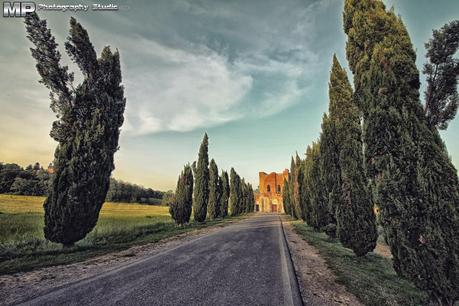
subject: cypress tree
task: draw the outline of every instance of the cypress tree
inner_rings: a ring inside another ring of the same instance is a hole
[[[424,108],[429,126],[444,130],[447,129],[449,123],[456,115],[459,102],[459,96],[457,92],[457,79],[459,75],[459,60],[454,57],[459,48],[459,20],[454,21],[445,25],[439,30],[434,30],[432,38],[425,44],[427,52],[426,56],[430,62],[425,64],[423,72],[426,76],[427,86],[425,93],[425,104]]]
[[[283,201],[284,211],[287,215],[291,215],[291,207],[289,195],[289,185],[287,180],[285,179],[284,178],[283,192],[282,197],[283,195]]]
[[[313,159],[312,146],[308,145],[306,152],[306,156],[304,164],[304,178],[303,176],[304,194],[305,196],[303,200],[303,205],[305,220],[308,225],[312,226],[312,220],[313,206],[311,200],[312,191],[311,188],[312,185],[311,180],[311,171],[313,163]]]
[[[366,176],[363,166],[363,158],[361,138],[361,128],[358,108],[353,101],[353,92],[345,71],[334,55],[329,87],[330,111],[330,118],[336,127],[335,139],[337,144],[336,148],[339,155],[338,173],[338,181],[341,185],[339,194],[340,198],[336,204],[337,235],[344,246],[352,249],[357,256],[362,256],[376,248],[377,232],[370,191],[368,190]]]
[[[193,190],[193,178],[192,169],[190,165],[186,165],[183,170],[178,179],[176,191],[175,198],[172,202],[169,207],[169,211],[176,224],[181,225],[188,223],[190,219],[192,210]]]
[[[239,177],[234,169],[235,168],[231,168],[230,173],[230,184],[229,205],[229,212],[231,216],[235,216],[238,215],[239,194],[240,190],[240,181]]]
[[[78,66],[83,75],[83,82],[77,86],[73,86],[73,73],[68,73],[68,66],[61,66],[61,57],[54,38],[48,28],[45,20],[40,20],[37,13],[26,15],[25,22],[29,40],[34,44],[35,48],[31,48],[32,56],[37,62],[36,67],[41,78],[40,82],[50,90],[51,108],[57,115],[58,119],[53,124],[50,135],[58,143],[54,157],[54,174],[49,194],[44,204],[45,216],[44,234],[46,239],[62,244],[67,247],[84,238],[95,226],[109,187],[111,173],[114,168],[114,154],[118,149],[118,141],[125,105],[124,91],[121,81],[119,52],[112,53],[109,47],[105,47],[98,59],[87,32],[74,18],[70,18],[70,29],[65,48],[72,61]]]
[[[325,113],[322,120],[322,132],[320,142],[321,143],[320,150],[321,157],[320,170],[326,192],[325,197],[330,216],[330,225],[334,225],[336,228],[336,208],[337,208],[341,193],[341,174],[339,164],[339,152],[336,133],[336,128],[332,119]],[[332,112],[331,103],[330,101],[329,110],[330,115]]]
[[[197,164],[196,164],[194,197],[193,207],[194,219],[197,222],[204,222],[206,218],[209,193],[209,172],[208,149],[208,137],[206,132],[205,134],[200,147]]]
[[[308,185],[307,187],[309,195],[309,203],[306,204],[310,211],[308,216],[305,212],[305,219],[309,221],[309,225],[313,227],[317,231],[321,230],[330,223],[330,219],[327,205],[325,197],[325,190],[320,173],[320,142],[313,142],[311,149],[307,151],[308,157],[310,159],[308,167],[308,177],[306,180]]]
[[[221,204],[220,203],[221,211],[220,209],[221,215],[221,217],[225,218],[228,214],[228,203],[230,191],[229,179],[228,174],[226,171],[222,171],[221,178],[221,196],[220,200]]]
[[[236,215],[238,215],[244,212],[244,207],[243,207],[245,203],[244,202],[244,183],[245,183],[238,174],[236,174],[238,183],[237,186],[238,187],[237,190],[236,195],[237,193],[236,202]]]
[[[305,219],[302,207],[301,199],[301,195],[303,176],[302,162],[298,154],[296,154],[295,161],[295,167],[294,165],[295,172],[293,176],[294,181],[293,182],[294,197],[295,209],[295,214],[298,218]]]
[[[348,38],[346,51],[350,67],[354,75],[355,98],[364,116],[363,132],[365,145],[365,159],[367,172],[375,187],[377,200],[381,210],[380,218],[393,256],[394,268],[398,273],[414,282],[418,287],[427,291],[432,299],[443,305],[453,305],[459,298],[459,197],[457,172],[443,147],[438,132],[430,127],[419,100],[419,73],[415,64],[416,55],[405,27],[400,18],[392,11],[386,11],[384,3],[374,0],[345,0],[344,28]]]
[[[249,193],[247,184],[245,182],[244,177],[241,181],[241,213],[248,213],[249,211]]]
[[[248,212],[254,212],[255,208],[255,198],[253,188],[251,184],[249,182],[248,186],[249,198],[249,207]]]
[[[214,219],[220,217],[220,196],[219,175],[218,168],[213,158],[210,163],[209,170],[209,193],[208,206],[207,211],[209,219]]]
[[[290,208],[291,216],[296,219],[300,218],[299,217],[296,213],[297,212],[296,207],[295,198],[296,200],[295,193],[295,183],[296,178],[295,174],[296,170],[296,165],[292,155],[291,160],[290,173],[289,186],[288,193],[289,191]]]

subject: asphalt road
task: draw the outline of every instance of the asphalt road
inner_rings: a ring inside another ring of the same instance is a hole
[[[221,230],[184,243],[180,246],[169,249],[150,257],[142,258],[124,266],[84,280],[59,288],[27,302],[22,305],[202,305],[302,305],[301,299],[279,216],[274,214],[262,214],[226,227]]]

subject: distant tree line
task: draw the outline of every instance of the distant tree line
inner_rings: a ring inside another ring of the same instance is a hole
[[[161,191],[156,191],[151,188],[146,188],[142,186],[110,178],[110,186],[106,197],[106,201],[115,202],[130,202],[152,204],[161,204],[162,198],[165,193]]]
[[[38,162],[33,165],[29,165],[23,169],[20,165],[13,163],[0,163],[0,193],[20,195],[47,196],[51,187],[50,183],[53,173],[48,172],[48,170],[43,168]],[[121,202],[153,204],[163,204],[162,200],[165,192],[153,190],[153,189],[111,178],[108,192],[105,201],[116,202]],[[168,195],[170,196],[170,191]]]
[[[229,175],[225,170],[219,174],[218,166],[213,158],[209,164],[208,153],[208,136],[205,134],[199,150],[198,160],[191,165],[187,163],[179,176],[175,196],[169,200],[169,209],[172,217],[178,225],[183,225],[189,223],[193,211],[194,221],[199,223],[219,218],[224,218],[229,215],[236,216],[254,211],[255,201],[253,189],[250,183],[246,183],[237,173],[232,167]]]
[[[31,195],[40,196],[47,195],[49,191],[49,184],[51,175],[37,162],[33,165],[30,165],[25,168],[23,168],[17,164],[13,163],[4,163],[0,162],[0,193],[7,193],[21,195]]]
[[[346,54],[353,77],[354,87],[350,84],[346,73],[334,55],[329,82],[329,107],[322,119],[322,129],[319,139],[307,147],[305,158],[292,157],[289,180],[284,182],[284,210],[294,218],[301,218],[316,230],[337,238],[346,247],[352,249],[357,256],[363,256],[376,247],[377,234],[374,207],[380,207],[379,219],[384,231],[385,239],[392,251],[394,271],[427,292],[435,305],[453,305],[459,298],[459,184],[457,171],[453,165],[438,130],[445,129],[456,114],[458,105],[457,80],[459,73],[459,61],[456,57],[459,45],[459,21],[454,21],[433,32],[433,38],[426,44],[428,61],[424,67],[427,82],[424,106],[419,99],[419,73],[415,63],[416,55],[405,26],[393,10],[387,10],[381,0],[345,0],[343,29],[347,35]]]

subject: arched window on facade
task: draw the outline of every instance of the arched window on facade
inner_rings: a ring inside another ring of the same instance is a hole
[[[279,185],[277,185],[277,193],[281,193],[281,186]]]
[[[267,185],[267,192],[271,192],[271,190],[270,185]]]

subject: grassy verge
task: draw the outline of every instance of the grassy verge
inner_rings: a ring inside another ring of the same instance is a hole
[[[49,242],[43,236],[43,210],[42,205],[44,198],[23,196],[0,195],[0,274],[8,274],[33,270],[42,267],[72,263],[85,260],[92,257],[126,249],[132,246],[152,243],[193,230],[211,226],[221,225],[243,217],[229,218],[207,222],[203,224],[194,224],[184,227],[176,227],[169,215],[167,207],[126,204],[105,203],[101,212],[97,226],[87,237],[76,244],[74,248],[68,249],[62,249],[61,245]]]
[[[343,285],[366,305],[426,305],[427,296],[408,281],[401,278],[397,275],[392,267],[392,260],[372,253],[368,254],[363,258],[356,257],[351,250],[344,248],[337,240],[329,238],[326,234],[316,232],[301,221],[294,221],[292,223],[295,230],[302,238],[312,245],[317,248],[321,256],[326,260],[327,264],[337,277],[337,281]]]

